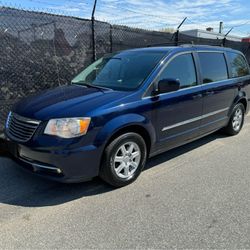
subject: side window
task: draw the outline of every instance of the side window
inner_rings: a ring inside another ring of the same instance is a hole
[[[200,52],[198,53],[200,62],[201,70],[203,78],[203,83],[207,83],[219,81],[223,80],[228,79],[228,74],[226,62],[225,57],[223,53],[209,52]]]
[[[233,78],[238,77],[244,76],[249,74],[249,69],[246,61],[242,55],[232,52],[227,52],[228,56],[231,67],[232,72],[232,76]]]
[[[159,81],[165,79],[179,79],[180,83],[180,88],[186,88],[197,85],[196,71],[192,54],[184,54],[178,56],[171,61],[166,67],[161,74],[158,80]]]

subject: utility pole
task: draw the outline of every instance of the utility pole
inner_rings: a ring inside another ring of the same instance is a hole
[[[97,2],[97,0],[94,0],[94,4],[91,17],[92,31],[92,40],[93,56],[93,61],[97,60],[96,59],[96,47],[95,32],[95,13]]]
[[[176,32],[174,33],[171,39],[172,41],[173,37],[176,39],[174,39],[176,47],[177,45],[178,47],[179,37],[179,30],[180,28],[186,20],[187,18],[186,16],[182,21],[177,28]]]
[[[219,33],[221,34],[223,30],[223,22],[221,21],[219,25]]]

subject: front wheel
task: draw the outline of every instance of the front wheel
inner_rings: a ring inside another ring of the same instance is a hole
[[[118,137],[114,140],[107,146],[105,150],[102,164],[100,170],[100,177],[105,181],[113,186],[117,187],[121,187],[129,184],[136,180],[140,174],[146,162],[147,154],[147,148],[144,140],[139,134],[135,133],[127,133]]]
[[[238,103],[234,108],[228,124],[227,127],[226,126],[224,130],[227,134],[232,135],[237,135],[241,130],[243,126],[244,122],[245,109],[243,104],[242,103]]]

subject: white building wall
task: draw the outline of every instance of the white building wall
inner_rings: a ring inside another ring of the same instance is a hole
[[[211,39],[223,39],[224,37],[224,35],[219,33],[211,32],[203,30],[193,29],[195,30],[191,30],[183,31],[181,33],[186,35],[195,37]],[[243,39],[240,37],[228,35],[227,38],[229,40],[236,41],[240,41]]]

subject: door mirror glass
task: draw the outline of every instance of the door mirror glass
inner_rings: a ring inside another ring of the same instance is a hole
[[[158,83],[158,93],[166,93],[176,91],[180,89],[180,83],[179,79],[161,79]]]

